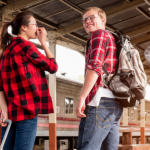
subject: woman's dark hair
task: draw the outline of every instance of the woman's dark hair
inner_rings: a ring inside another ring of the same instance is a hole
[[[1,28],[0,41],[0,48],[2,51],[3,54],[4,52],[5,51],[7,47],[10,43],[13,37],[8,34],[7,31],[9,25],[13,26],[12,27],[12,33],[16,35],[18,35],[20,31],[20,27],[23,25],[28,26],[28,25],[30,21],[30,17],[34,15],[33,14],[29,12],[21,12],[20,14],[19,12],[11,22],[3,23],[2,30]]]

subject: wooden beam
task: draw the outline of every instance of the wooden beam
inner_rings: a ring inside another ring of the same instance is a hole
[[[6,4],[5,5],[8,3],[3,0],[0,0],[1,5],[2,4]]]
[[[145,59],[145,56],[143,55],[139,57],[141,58],[141,60]]]
[[[47,0],[49,1],[38,3],[40,4],[37,4],[28,8],[27,9],[27,10],[35,8],[41,6],[50,2],[54,0]]]
[[[83,9],[78,6],[67,0],[60,0],[60,1],[71,8],[80,13],[82,13],[84,9]]]
[[[82,28],[83,28],[83,24],[80,22],[76,22],[78,23],[75,23],[71,25],[64,27],[59,27],[59,29],[57,31],[63,34],[67,34],[73,32]],[[110,25],[107,24],[106,27],[106,29],[113,31],[117,30],[116,29]]]
[[[80,46],[83,46],[79,43],[74,41],[63,36],[56,38],[56,40],[62,41],[70,43],[76,44]]]
[[[114,32],[116,29],[110,25],[106,24],[106,29],[110,30]]]
[[[149,15],[144,12],[141,8],[136,7],[137,10],[144,16],[148,19],[150,20],[150,19]]]
[[[54,24],[54,23],[49,21],[49,20],[44,19],[44,18],[39,16],[35,14],[34,15],[34,16],[38,22],[42,22],[41,23],[46,25],[54,29],[58,29],[58,25]]]
[[[54,24],[50,24],[52,23],[48,21],[43,18],[40,17],[34,14],[35,18],[40,22],[41,22],[41,23],[53,28],[57,29],[58,27]],[[86,42],[87,40],[87,39],[74,33],[68,35],[72,36],[77,39],[83,42]],[[11,20],[14,18],[10,15],[6,15],[5,17],[10,20]],[[60,32],[61,28],[60,30],[55,31],[57,32]],[[40,46],[38,45],[37,45],[38,47]],[[63,28],[62,30],[64,30]],[[63,31],[61,32],[63,33]],[[71,26],[70,27],[71,29]],[[62,34],[62,35],[63,35],[64,34]]]
[[[75,33],[69,33],[71,34],[67,34],[85,43],[87,42],[87,39]]]
[[[144,66],[147,62],[147,60],[145,60],[141,63],[143,63]]]
[[[145,5],[145,2],[142,0],[135,0],[137,1],[127,2],[125,1],[123,5],[120,6],[110,10],[106,12],[107,16],[107,18],[111,18],[120,14],[122,14],[126,12],[136,8],[137,7],[139,7]]]
[[[70,10],[70,8],[64,10],[62,10],[53,14],[49,15],[43,18],[48,18],[53,16],[64,12],[68,10]]]
[[[150,73],[150,68],[146,68],[148,69],[144,69],[146,74],[149,73]]]
[[[140,37],[136,38],[132,40],[131,41],[132,44],[134,45],[145,42],[149,40],[150,40],[150,33],[145,35],[144,35]]]
[[[55,24],[37,15],[32,13],[38,22],[39,22],[46,25],[46,26],[50,27],[54,29],[58,29],[58,25]],[[13,16],[11,15],[7,15],[4,17],[10,20],[14,19],[13,18]],[[21,11],[20,10],[20,12],[21,12]]]
[[[149,6],[150,6],[150,2],[148,0],[144,0]]]
[[[2,17],[2,22],[5,22],[5,18],[3,14]]]
[[[15,11],[23,8],[24,7],[25,7],[36,4],[40,2],[42,2],[42,0],[29,0],[23,1],[25,0],[19,0],[21,1],[17,1],[13,2],[2,8],[2,13],[5,15],[11,13]],[[34,14],[35,18],[40,22],[43,24],[44,24],[54,29],[58,29],[58,26],[55,24],[39,16]],[[71,34],[69,35],[73,36],[78,39],[82,41],[84,41],[84,38],[82,38],[78,36],[77,35],[77,38],[75,34]],[[6,18],[9,18],[10,20],[14,19],[12,17],[7,15]],[[72,30],[70,31],[71,26],[69,26],[68,29],[71,33],[72,31]]]
[[[120,24],[131,20],[139,17],[140,16],[142,16],[142,14],[135,16],[121,21],[114,23],[113,26],[115,25],[119,25]]]
[[[148,25],[144,27],[138,29],[124,34],[125,35],[127,35],[131,37],[132,38],[136,36],[138,36],[144,33],[146,33],[150,31],[150,25]]]
[[[59,32],[62,34],[67,34],[71,32],[75,32],[73,31],[83,28],[83,24],[81,22],[77,22],[77,23],[70,25],[66,27],[61,27],[56,31]]]
[[[12,13],[16,11],[25,8],[23,7],[27,7],[33,5],[34,5],[43,1],[44,0],[20,0],[18,1],[14,1],[10,3],[3,7],[2,7],[1,11],[2,9],[2,15],[6,15]]]
[[[133,1],[129,3],[130,2],[126,2],[122,5],[112,9],[108,11],[106,11],[107,17],[107,18],[111,18],[119,14],[121,14],[128,11],[140,6],[142,6],[146,3],[142,0],[135,0],[137,1]],[[75,29],[76,30],[80,29],[80,25],[79,27],[80,24],[82,28],[82,26],[80,22],[78,22],[74,24],[78,24],[77,28],[73,28],[73,29],[72,33]],[[65,30],[67,30],[67,27],[65,27]],[[109,29],[113,30],[113,28],[111,28]],[[109,27],[110,26],[106,27],[107,28],[109,28]],[[74,25],[73,23],[72,26]],[[62,1],[64,0],[60,0]],[[66,33],[67,35],[67,32]]]
[[[53,16],[64,12],[71,9],[72,8],[68,8],[64,10],[62,10],[60,11],[50,15],[49,15],[44,18],[48,18]],[[75,6],[81,6],[91,1],[94,1],[92,0],[88,0],[88,1],[81,3]]]
[[[85,47],[83,46],[71,43],[59,40],[56,40],[56,43],[60,45],[74,50],[80,52],[78,51],[82,52],[85,52]]]
[[[142,47],[137,44],[136,47],[144,52],[145,49],[141,48]]]
[[[83,2],[77,5],[78,6],[80,6],[88,3],[92,1],[95,1],[93,0],[89,0],[84,2]]]
[[[10,15],[11,14],[6,15],[3,17],[11,21],[12,19],[13,21],[14,16]]]

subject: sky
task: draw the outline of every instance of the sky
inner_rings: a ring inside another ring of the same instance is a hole
[[[57,74],[66,73],[65,76],[73,79],[78,79],[79,75],[84,76],[84,72],[85,62],[84,56],[82,55],[78,52],[67,48],[59,45],[56,45],[56,60],[58,64],[58,70]]]

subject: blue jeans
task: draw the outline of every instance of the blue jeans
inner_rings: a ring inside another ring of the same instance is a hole
[[[34,117],[36,118],[20,121],[12,123],[11,127],[6,140],[4,146],[3,150],[33,150],[33,148],[36,136],[37,126],[37,117]],[[7,127],[2,127],[1,134],[3,140],[3,138]]]
[[[101,100],[99,106],[95,107],[91,106],[87,106],[86,109],[86,118],[82,118],[80,122],[79,131],[78,141],[78,145],[77,150],[118,150],[119,140],[119,129],[120,119],[122,115],[123,109],[123,108],[115,99],[109,98],[101,98]]]

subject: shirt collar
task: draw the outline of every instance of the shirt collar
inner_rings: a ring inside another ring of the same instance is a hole
[[[20,37],[13,37],[12,41],[21,40],[26,41],[24,38]]]

